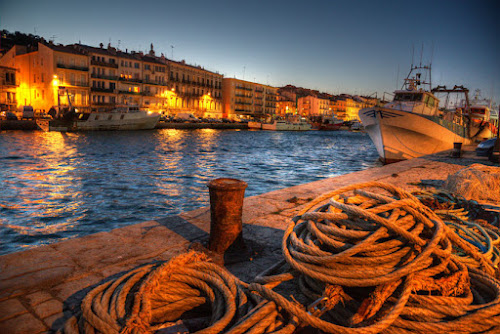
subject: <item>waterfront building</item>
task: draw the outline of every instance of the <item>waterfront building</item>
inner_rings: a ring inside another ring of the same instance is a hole
[[[365,98],[358,96],[348,96],[346,99],[346,120],[351,121],[360,121],[358,114],[359,110],[371,106],[375,106],[377,99],[369,98]]]
[[[79,44],[75,44],[73,47],[89,57],[90,86],[90,106],[92,110],[98,110],[100,111],[113,109],[115,107],[117,99],[117,82],[118,60],[116,50],[110,47],[105,50],[102,46],[99,48]]]
[[[346,98],[343,94],[339,96],[335,96],[330,99],[330,107],[332,110],[336,118],[345,121],[347,121],[346,105]]]
[[[169,90],[168,83],[168,68],[165,56],[156,57],[152,48],[149,54],[142,57],[143,65],[143,87],[142,92],[143,99],[142,104],[150,110],[159,112],[163,114],[167,114],[168,104],[168,94]]]
[[[123,52],[109,45],[105,49],[102,43],[99,48],[80,44],[74,44],[75,49],[84,51],[90,59],[91,91],[91,105],[93,110],[109,110],[114,108],[118,105],[137,105],[154,111],[163,112],[166,108],[167,97],[166,93],[168,89],[167,82],[167,66],[165,57],[156,57],[152,47],[148,55],[145,55],[141,52]]]
[[[284,117],[287,115],[296,115],[297,113],[297,105],[295,100],[290,100],[280,95],[279,94],[278,98],[276,114],[279,116]]]
[[[4,66],[0,66],[0,111],[15,111],[17,104],[16,93],[18,85],[19,86],[17,74],[18,70],[15,68]]]
[[[52,107],[59,104],[68,105],[68,96],[70,96],[73,106],[84,111],[89,109],[89,65],[88,58],[84,53],[69,46],[57,45],[50,43],[38,43],[37,49],[29,49],[23,46],[13,46],[0,60],[0,65],[15,67],[19,72],[19,86],[17,90],[17,101],[19,105],[30,105],[37,111],[46,112]]]
[[[14,46],[0,60],[0,65],[15,68],[18,72],[20,85],[16,88],[18,105],[31,105],[34,109],[46,112],[51,108],[58,105],[67,106],[69,97],[73,106],[82,111],[97,110],[102,111],[114,109],[118,105],[135,105],[175,116],[178,112],[187,111],[201,117],[222,118],[222,75],[204,69],[200,66],[187,65],[184,61],[177,62],[156,56],[152,45],[149,53],[121,51],[110,46],[104,48],[102,44],[98,47],[76,44],[64,46],[51,43],[39,43],[35,49],[22,46]]]
[[[218,73],[206,70],[200,66],[195,66],[187,64],[184,60],[179,62],[171,60],[167,60],[169,75],[168,110],[169,115],[175,115],[180,112],[189,112],[198,117],[219,118],[223,118],[222,105],[222,82],[223,76]]]
[[[273,117],[277,115],[278,99],[278,88],[261,84],[233,78],[223,78],[223,114],[225,118],[236,119],[248,119]]]
[[[312,95],[302,96],[297,99],[297,107],[299,112],[301,116],[310,118],[315,117],[327,116],[329,114],[330,102],[329,98],[321,94],[316,95]]]

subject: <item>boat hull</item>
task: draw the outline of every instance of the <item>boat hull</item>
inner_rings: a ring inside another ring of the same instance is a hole
[[[454,132],[439,122],[437,118],[426,117],[426,116],[404,111],[378,107],[359,110],[359,116],[364,126],[365,130],[369,135],[375,145],[380,157],[383,162],[388,163],[419,157],[443,151],[452,149],[455,142],[459,142],[465,145],[470,144],[471,140],[467,136],[464,127],[455,125]]]
[[[262,123],[262,130],[284,131],[308,131],[312,129],[311,125],[307,123],[288,123],[275,122],[271,124]]]
[[[73,132],[84,131],[115,131],[138,130],[145,130],[154,129],[159,120],[160,116],[159,114],[136,113],[108,113],[94,114],[93,112],[87,120],[49,120],[45,119],[37,120],[37,124],[42,130],[47,131]]]
[[[249,121],[247,124],[249,129],[260,129],[258,130],[262,129],[262,123],[253,121]]]

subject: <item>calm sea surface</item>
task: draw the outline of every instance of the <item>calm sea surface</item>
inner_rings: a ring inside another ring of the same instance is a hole
[[[379,165],[377,153],[367,134],[341,131],[333,132],[278,132],[235,130],[179,130],[166,129],[150,131],[74,133],[9,131],[0,131],[0,255],[33,247],[179,213],[208,205],[209,201],[207,181],[220,177],[229,177],[241,179],[249,183],[245,195],[250,196],[364,169]]]

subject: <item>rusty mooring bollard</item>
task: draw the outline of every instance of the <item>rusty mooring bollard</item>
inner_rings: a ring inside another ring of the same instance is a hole
[[[461,153],[462,143],[458,142],[454,142],[454,147],[451,153],[451,157],[455,158],[459,158],[461,157]]]
[[[242,212],[244,193],[247,186],[246,182],[240,180],[228,178],[221,178],[210,181],[207,185],[209,187],[211,220],[209,242],[208,249],[219,254],[224,254],[229,247],[236,249],[245,247],[242,234]]]

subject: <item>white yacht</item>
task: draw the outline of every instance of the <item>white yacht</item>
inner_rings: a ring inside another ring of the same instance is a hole
[[[98,112],[82,113],[68,112],[59,118],[53,119],[40,119],[36,121],[40,128],[45,131],[56,131],[67,132],[82,131],[115,130],[141,130],[154,129],[160,117],[159,113],[141,110],[136,106],[123,106],[107,112]]]
[[[286,131],[308,131],[312,129],[311,125],[302,118],[296,121],[282,120],[275,120],[271,123],[262,123],[262,130]]]
[[[441,86],[431,90],[430,73],[430,66],[422,66],[416,67],[412,66],[411,70],[401,90],[396,91],[393,101],[387,104],[359,110],[359,117],[365,129],[375,145],[381,160],[386,163],[409,159],[435,153],[453,148],[455,143],[469,144],[476,138],[482,138],[485,127],[471,122],[470,109],[447,111],[439,109],[439,99],[433,94],[438,93],[463,93],[466,97],[466,105],[469,106],[468,95],[468,90],[462,86],[456,86],[452,89]],[[428,78],[422,78],[422,71],[428,71]]]

